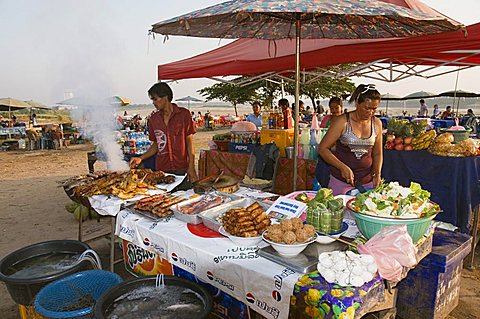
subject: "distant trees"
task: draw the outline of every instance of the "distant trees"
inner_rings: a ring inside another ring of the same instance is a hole
[[[230,103],[234,106],[236,116],[238,116],[237,105],[240,104],[250,103],[256,100],[260,101],[264,105],[272,105],[274,99],[280,95],[281,91],[281,84],[276,81],[263,80],[249,84],[239,85],[233,83],[243,82],[249,78],[240,77],[232,82],[218,83],[208,87],[198,90],[201,95],[205,97],[206,101],[217,99]],[[354,91],[355,87],[354,83],[347,78],[339,79],[320,77],[317,79],[312,75],[306,75],[303,79],[305,83],[300,85],[300,95],[308,96],[311,100],[313,106],[315,106],[315,100],[337,96],[341,97],[349,94]],[[295,95],[295,84],[291,81],[286,81],[284,85],[285,92],[291,95]]]

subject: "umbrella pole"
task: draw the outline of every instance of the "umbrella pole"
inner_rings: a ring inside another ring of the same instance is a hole
[[[453,103],[453,110],[455,107],[456,95],[457,91],[459,75],[459,69],[458,69],[456,78],[455,87]],[[459,108],[459,104],[458,102],[457,107],[456,116],[458,117]]]
[[[296,191],[297,173],[298,150],[299,134],[299,110],[300,80],[300,52],[301,24],[299,16],[296,21],[296,54],[295,77],[295,99],[294,122],[294,141],[293,164],[293,191]]]
[[[389,100],[387,100],[386,103],[386,109],[385,113],[387,113],[384,115],[388,117],[388,110]]]

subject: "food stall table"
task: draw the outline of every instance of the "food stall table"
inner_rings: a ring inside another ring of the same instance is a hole
[[[378,275],[370,282],[358,288],[341,288],[324,282],[317,272],[305,275],[258,256],[255,248],[238,247],[227,238],[213,236],[209,233],[203,234],[190,225],[171,217],[156,221],[142,217],[125,208],[117,216],[116,234],[122,239],[155,254],[171,263],[174,268],[178,267],[192,274],[202,281],[212,285],[244,303],[266,318],[309,318],[306,314],[315,313],[320,305],[325,303],[329,310],[329,319],[336,312],[355,313],[354,318],[358,318],[385,301],[386,291],[383,281]],[[422,243],[419,249],[419,259],[423,258],[431,249],[431,234]]]
[[[409,186],[411,181],[419,183],[423,189],[428,190],[432,195],[431,200],[439,204],[443,212],[435,219],[454,224],[467,234],[471,228],[470,221],[473,210],[480,205],[480,157],[445,157],[433,155],[427,151],[406,151],[384,150],[383,157],[382,177],[386,182],[397,181],[404,186]],[[323,187],[328,180],[328,168],[326,163],[318,160],[316,175]]]
[[[198,168],[200,178],[213,174],[217,174],[223,170],[225,175],[230,175],[242,181],[246,173],[250,157],[250,154],[222,152],[215,150],[202,150],[199,157]],[[275,183],[273,191],[278,194],[287,194],[293,192],[292,178],[293,180],[293,159],[280,158],[278,163],[277,174],[275,179]],[[304,190],[311,190],[313,187],[313,180],[315,171],[316,161],[300,159],[297,162],[297,189]]]

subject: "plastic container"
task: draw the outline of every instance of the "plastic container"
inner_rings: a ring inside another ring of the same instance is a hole
[[[37,313],[47,318],[93,318],[93,306],[69,311],[62,311],[67,307],[75,308],[76,305],[83,305],[85,298],[89,298],[93,301],[98,300],[106,291],[122,282],[122,278],[118,275],[112,272],[101,270],[90,270],[77,273],[63,278],[49,284],[40,290],[35,299],[35,309]]]
[[[468,255],[471,250],[471,237],[466,234],[455,232],[437,228],[434,234],[432,252],[423,259],[414,269],[409,272],[407,277],[398,284],[397,315],[402,318],[414,319],[445,318],[458,304],[461,279],[461,274],[463,267],[463,259]]]
[[[90,262],[86,260],[73,265],[69,268],[50,275],[31,278],[13,278],[7,274],[7,270],[13,266],[19,263],[35,257],[53,253],[80,254],[89,249],[88,245],[79,241],[71,240],[54,240],[34,244],[20,249],[9,254],[0,261],[0,281],[4,281],[12,299],[17,303],[28,306],[32,304],[37,293],[46,285],[54,281],[76,272],[91,268]]]
[[[428,229],[432,221],[436,216],[436,214],[426,217],[418,218],[394,218],[382,217],[364,214],[354,211],[351,204],[353,203],[354,199],[352,199],[347,202],[347,207],[355,218],[359,230],[364,237],[368,239],[372,238],[376,234],[384,227],[387,226],[402,224],[406,224],[408,232],[414,243],[421,239]]]
[[[99,319],[107,319],[107,310],[115,301],[119,297],[137,288],[144,287],[155,287],[157,282],[157,276],[148,276],[126,281],[114,287],[105,293],[96,303],[94,311],[94,318]],[[213,307],[213,300],[212,296],[208,290],[202,286],[186,279],[172,276],[164,276],[164,283],[166,287],[171,286],[178,286],[187,288],[197,293],[203,299],[204,307],[202,313],[197,316],[196,319],[203,319],[208,317]],[[136,314],[138,318],[143,318],[141,310],[137,310]]]
[[[274,142],[277,147],[279,148],[281,157],[285,157],[286,156],[285,152],[285,148],[293,143],[294,129],[262,129],[260,132],[260,142],[262,145],[267,144]]]
[[[456,144],[466,139],[468,139],[472,130],[471,129],[459,130],[440,129],[440,130],[442,133],[446,133],[447,132],[452,134],[454,138],[454,142],[452,143]]]

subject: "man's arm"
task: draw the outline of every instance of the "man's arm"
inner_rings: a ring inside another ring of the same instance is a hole
[[[195,168],[195,153],[193,141],[193,134],[186,136],[186,144],[189,163],[188,171],[187,171],[190,182],[195,182],[198,178]]]
[[[135,168],[139,166],[142,161],[155,155],[156,155],[158,148],[157,143],[153,141],[149,148],[145,153],[138,157],[132,157],[129,164],[131,168]]]

